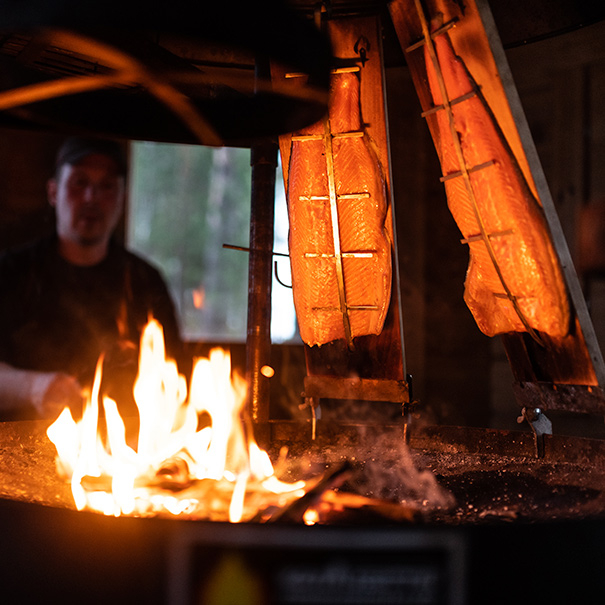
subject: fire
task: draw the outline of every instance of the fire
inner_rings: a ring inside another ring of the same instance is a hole
[[[282,507],[305,494],[305,482],[284,483],[277,478],[269,455],[258,446],[241,416],[248,387],[242,378],[232,373],[229,353],[219,348],[213,349],[207,358],[196,359],[189,389],[175,362],[166,358],[162,326],[152,319],[142,334],[138,376],[133,390],[139,413],[139,429],[136,449],[127,442],[125,421],[119,413],[117,403],[106,396],[99,402],[102,373],[102,358],[98,363],[94,383],[80,422],[75,422],[67,406],[46,433],[57,449],[57,463],[60,474],[70,480],[74,501],[78,510],[89,509],[108,515],[185,515],[189,517],[236,522],[249,520],[274,507]],[[99,419],[104,416],[105,432]]]

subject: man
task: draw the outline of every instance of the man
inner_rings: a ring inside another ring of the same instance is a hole
[[[97,362],[103,354],[103,392],[113,397],[128,415],[133,412],[132,387],[138,365],[138,348],[142,330],[152,316],[163,325],[168,355],[180,361],[182,345],[174,307],[164,282],[158,271],[117,243],[112,236],[123,211],[127,166],[121,147],[113,141],[71,137],[58,151],[55,174],[47,184],[48,199],[56,214],[56,231],[51,237],[5,254],[0,260],[0,417],[5,419],[42,417],[54,419],[67,403],[76,411],[81,407],[82,389],[91,387]]]

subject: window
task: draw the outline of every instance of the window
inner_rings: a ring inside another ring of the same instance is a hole
[[[272,287],[272,304],[271,337],[273,342],[291,342],[302,343],[298,330],[291,286],[291,272],[289,258],[282,256],[274,256],[274,271]],[[277,168],[276,184],[274,234],[274,252],[288,254],[288,239],[289,223],[281,163]]]
[[[247,247],[249,239],[251,174],[249,149],[211,147],[145,142],[134,142],[131,147],[131,169],[127,239],[130,248],[153,262],[163,272],[179,311],[184,337],[188,340],[245,342],[246,336],[248,283],[248,253],[223,248],[223,243]],[[296,325],[291,291],[278,283],[274,277],[272,303],[272,338],[275,343],[296,339]],[[275,251],[287,253],[288,224],[283,182],[278,168],[276,187]],[[288,258],[277,257],[280,281],[287,283],[291,282]]]

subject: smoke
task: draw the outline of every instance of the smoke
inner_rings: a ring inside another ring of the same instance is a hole
[[[281,463],[276,465],[276,472],[283,472],[287,466],[288,480],[313,477],[346,463],[352,468],[352,472],[339,490],[374,499],[403,504],[420,511],[449,510],[456,502],[451,492],[439,484],[436,477],[423,462],[422,456],[410,449],[405,443],[402,425],[394,426],[376,425],[332,426],[327,437],[320,434],[315,442],[302,444],[291,444],[287,456],[287,465],[283,464],[285,459],[282,451]]]
[[[401,503],[426,510],[451,508],[455,504],[453,495],[438,483],[437,479],[430,469],[424,467],[422,457],[412,452],[405,442],[400,405],[387,402],[367,402],[339,400],[334,406],[330,400],[322,400],[320,424],[327,425],[333,443],[322,446],[323,453],[334,461],[346,459],[354,465],[355,473],[343,488],[363,496]],[[337,433],[339,426],[343,433]]]
[[[454,497],[449,491],[439,484],[434,474],[427,468],[422,468],[421,459],[413,456],[403,437],[402,431],[381,431],[364,429],[360,444],[351,455],[352,461],[357,466],[357,471],[348,483],[350,489],[356,493],[368,497],[397,502],[409,505],[415,508],[428,510],[439,509],[449,509],[455,504]]]
[[[387,452],[378,448],[366,454],[362,467],[355,477],[351,484],[357,493],[370,497],[393,501],[409,505],[415,508],[434,509],[450,509],[454,504],[454,499],[452,494],[438,483],[434,474],[428,469],[418,468],[411,457],[409,449],[402,440],[397,447]]]

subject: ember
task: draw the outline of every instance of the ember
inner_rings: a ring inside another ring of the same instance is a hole
[[[211,350],[209,358],[196,359],[189,390],[174,361],[166,359],[162,327],[152,319],[145,329],[141,341],[139,372],[134,388],[134,394],[139,413],[139,430],[136,450],[127,443],[125,423],[114,400],[106,397],[99,403],[102,372],[102,358],[98,363],[94,384],[81,420],[76,423],[67,407],[46,432],[57,449],[57,465],[60,475],[71,481],[72,494],[78,510],[87,509],[110,515],[183,515],[189,518],[217,520],[244,521],[262,515],[262,511],[286,506],[305,494],[306,481],[284,483],[277,478],[268,454],[259,448],[241,420],[241,413],[246,395],[246,384],[242,378],[231,374],[231,361],[228,353],[219,348]],[[102,432],[99,420],[101,404],[107,430]],[[200,428],[200,417],[211,419]]]

